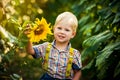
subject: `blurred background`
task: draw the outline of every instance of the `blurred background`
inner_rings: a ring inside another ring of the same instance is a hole
[[[77,32],[77,34],[74,39],[71,40],[72,46],[80,51],[82,56],[82,62],[83,66],[82,71],[82,79],[80,80],[120,80],[120,1],[118,0],[0,0],[0,80],[39,80],[40,76],[44,73],[41,66],[41,59],[33,59],[31,55],[26,54],[25,47],[26,41],[27,43],[26,38],[25,36],[21,36],[21,32],[22,32],[25,25],[31,21],[34,21],[36,17],[37,18],[41,19],[43,16],[47,21],[47,22],[51,23],[51,27],[53,26],[57,15],[62,12],[66,11],[70,11],[74,13],[77,17],[79,22],[79,26]],[[53,40],[53,36],[48,36],[47,41],[51,42]],[[40,41],[39,43],[43,43],[45,41]]]

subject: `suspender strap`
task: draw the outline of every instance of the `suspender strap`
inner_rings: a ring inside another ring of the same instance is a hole
[[[43,65],[42,65],[44,70],[47,70],[48,68],[48,63],[50,50],[52,46],[50,43],[49,43],[46,49],[46,53],[44,59]]]
[[[71,74],[70,75],[72,67],[73,55],[73,50],[75,49],[71,48],[70,48],[68,61],[66,69],[66,77],[69,77]]]

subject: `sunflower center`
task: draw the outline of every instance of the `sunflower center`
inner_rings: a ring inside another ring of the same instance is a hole
[[[39,35],[43,33],[44,29],[44,25],[40,24],[42,25],[38,25],[37,29],[35,29],[34,33],[36,34],[34,35]]]

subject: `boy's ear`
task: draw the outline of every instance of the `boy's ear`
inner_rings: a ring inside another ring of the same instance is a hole
[[[71,38],[75,38],[74,37],[76,34],[76,32],[73,32]]]

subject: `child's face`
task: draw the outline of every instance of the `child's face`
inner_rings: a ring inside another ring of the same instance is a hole
[[[67,23],[60,21],[62,22],[60,22],[56,25],[54,27],[54,36],[56,41],[62,43],[66,43],[64,42],[68,43],[70,39],[74,37],[75,35],[75,31],[74,33],[71,25],[71,23]]]

